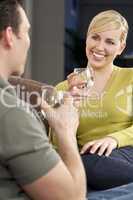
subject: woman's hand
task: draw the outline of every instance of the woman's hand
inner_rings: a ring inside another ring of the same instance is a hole
[[[75,103],[75,106],[76,104],[78,108],[78,104],[80,103],[80,101],[88,97],[88,88],[84,87],[86,86],[86,81],[83,80],[79,77],[80,76],[74,73],[70,73],[72,74],[68,75],[67,79],[68,81],[68,86],[70,94],[72,95]]]
[[[84,87],[85,87],[86,81],[81,79],[81,77],[77,74],[75,74],[74,72],[70,74],[67,76],[67,78],[69,91],[73,90],[73,88],[76,88],[74,87],[81,89]]]
[[[111,137],[107,136],[107,137],[101,139],[95,140],[92,141],[85,144],[81,150],[81,152],[79,153],[84,154],[86,152],[92,153],[93,154],[95,153],[99,155],[99,156],[103,155],[108,156],[112,153],[112,150],[116,148],[118,144],[116,140],[117,139],[115,139]]]

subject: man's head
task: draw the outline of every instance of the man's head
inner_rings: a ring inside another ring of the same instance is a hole
[[[23,11],[22,4],[22,0],[0,0],[0,56],[0,61],[0,72],[2,67],[4,67],[6,72],[8,76],[15,73],[21,75],[24,71],[24,66],[26,61],[27,53],[30,43],[29,35],[29,31],[30,25],[24,10]]]
[[[18,6],[22,4],[20,3],[23,1],[9,0],[1,0],[0,3],[0,33],[5,30],[8,26],[11,26],[13,30],[13,32],[17,34],[19,30],[19,26],[21,22],[21,18],[18,10]]]

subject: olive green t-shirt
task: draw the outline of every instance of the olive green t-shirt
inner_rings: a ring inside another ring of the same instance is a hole
[[[108,135],[114,137],[118,142],[118,147],[128,146],[129,145],[133,145],[133,68],[121,68],[115,66],[113,70],[112,74],[105,87],[103,91],[100,95],[95,92],[93,96],[88,96],[87,98],[80,102],[79,113],[80,111],[80,121],[79,126],[77,132],[77,139],[79,147],[80,148],[86,143],[90,141],[104,137]],[[67,81],[63,81],[56,86],[58,90],[68,90],[68,85]]]
[[[32,113],[30,106],[16,97],[14,90],[6,81],[0,79],[0,200],[25,200],[29,199],[27,195],[23,192],[20,186],[21,185],[29,184],[41,177],[47,174],[58,162],[60,158],[55,151],[51,146],[46,135],[46,131],[37,114],[34,110]]]

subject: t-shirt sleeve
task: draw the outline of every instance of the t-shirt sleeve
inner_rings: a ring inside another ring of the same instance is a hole
[[[2,155],[8,168],[13,176],[19,184],[23,185],[31,183],[37,179],[47,174],[60,160],[59,156],[49,143],[46,133],[45,129],[30,111],[29,113],[19,108],[15,108],[6,113],[3,119],[3,134],[1,143]]]

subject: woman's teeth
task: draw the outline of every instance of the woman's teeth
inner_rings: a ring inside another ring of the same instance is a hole
[[[104,58],[105,55],[100,54],[93,52],[93,55],[98,58]]]

